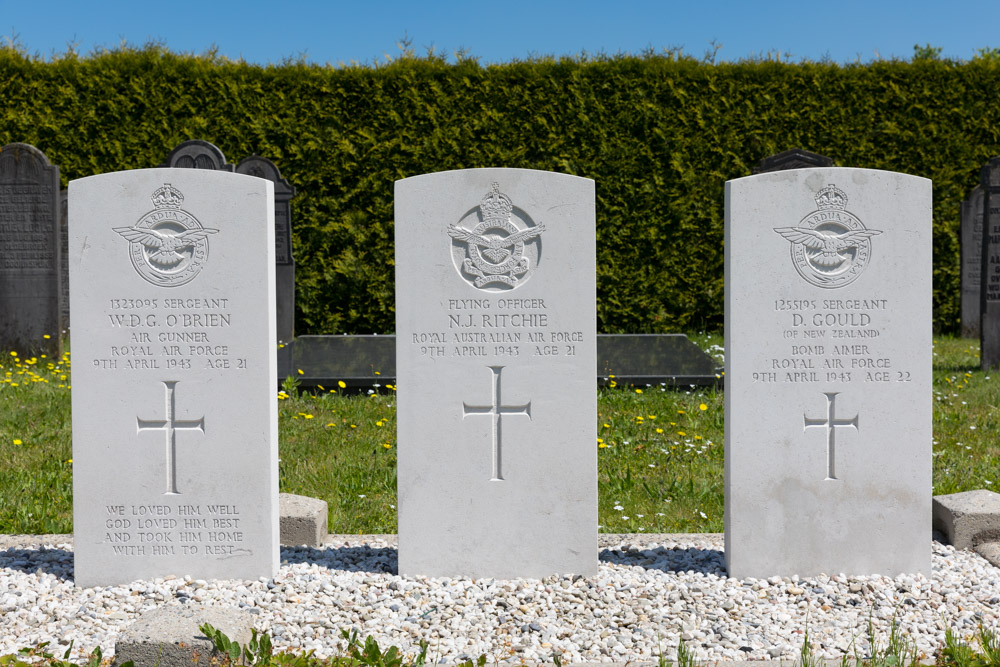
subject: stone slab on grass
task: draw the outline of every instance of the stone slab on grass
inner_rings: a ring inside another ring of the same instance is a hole
[[[300,546],[321,547],[328,534],[328,503],[322,500],[293,494],[281,493],[279,497],[280,532],[280,543],[285,546]]]
[[[246,610],[235,608],[221,608],[190,603],[184,605],[160,607],[144,613],[116,640],[114,665],[120,665],[130,660],[138,667],[187,667],[195,663],[208,664],[213,651],[213,644],[198,628],[203,624],[208,623],[242,646],[251,640],[252,615]]]
[[[959,493],[935,496],[933,500],[933,522],[934,528],[944,533],[950,543],[957,548],[962,549],[976,547],[979,543],[1000,541],[1000,494],[986,490],[975,490]]]

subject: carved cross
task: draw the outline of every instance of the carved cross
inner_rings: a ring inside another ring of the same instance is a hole
[[[178,421],[175,417],[175,386],[179,383],[176,381],[164,381],[166,392],[166,420],[145,420],[137,417],[137,434],[146,431],[164,431],[166,435],[166,479],[167,489],[164,495],[178,495],[176,480],[176,470],[175,433],[179,430],[196,430],[204,434],[204,416],[196,421],[188,420]]]
[[[525,415],[531,418],[531,402],[521,405],[503,405],[501,394],[502,390],[501,377],[503,366],[489,366],[493,376],[492,397],[492,405],[470,405],[463,402],[463,418],[472,415],[491,415],[493,424],[492,431],[492,441],[493,465],[491,481],[500,481],[504,479],[502,473],[502,415]]]

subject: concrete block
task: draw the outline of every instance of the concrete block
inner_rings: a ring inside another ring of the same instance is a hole
[[[201,624],[208,623],[225,633],[230,639],[245,645],[251,638],[252,615],[245,609],[212,607],[193,603],[161,607],[143,613],[116,641],[114,664],[119,665],[130,660],[138,667],[187,667],[197,662],[207,665],[214,649],[211,641],[198,629]]]
[[[279,497],[280,531],[280,544],[287,546],[300,546],[321,547],[328,534],[328,504],[321,500],[293,494],[281,493]]]
[[[971,548],[982,542],[997,541],[1000,537],[1000,494],[985,490],[975,490],[959,493],[935,496],[933,500],[933,527],[944,533],[951,544],[960,549]]]

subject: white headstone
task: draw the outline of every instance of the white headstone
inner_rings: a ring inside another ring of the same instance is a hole
[[[866,169],[822,168],[779,172],[738,179],[726,183],[725,278],[726,391],[725,554],[729,575],[739,578],[802,575],[930,573],[931,505],[931,181],[914,176]]]
[[[395,183],[399,572],[412,575],[514,578],[566,573],[594,574],[597,570],[597,526],[595,200],[592,179],[521,169],[477,169],[422,175]]]
[[[119,584],[137,579],[174,575],[201,578],[254,578],[273,575],[279,562],[273,194],[271,182],[245,175],[202,170],[150,169],[105,174],[73,181],[69,187],[69,260],[72,318],[75,581],[80,586]]]

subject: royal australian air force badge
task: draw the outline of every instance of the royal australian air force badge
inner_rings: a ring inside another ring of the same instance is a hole
[[[796,227],[780,227],[773,230],[791,243],[790,251],[793,264],[799,275],[809,283],[822,288],[839,288],[851,283],[861,275],[871,258],[871,238],[882,233],[878,230],[868,229],[857,216],[846,210],[848,198],[845,192],[834,185],[828,185],[816,194],[815,199],[818,208],[804,217]]]
[[[180,208],[185,198],[180,191],[169,184],[165,184],[153,193],[151,197],[155,209],[142,216],[135,226],[112,228],[129,242],[129,254],[133,267],[142,278],[155,285],[163,287],[176,287],[187,283],[194,279],[202,269],[208,258],[208,237],[220,230],[204,227],[192,214]]]
[[[452,255],[456,268],[464,279],[480,289],[495,291],[515,288],[526,281],[538,264],[541,248],[540,236],[544,230],[544,224],[532,220],[527,213],[514,206],[510,198],[500,191],[499,183],[493,182],[490,190],[481,200],[478,212],[474,209],[465,214],[459,222],[450,225],[447,231],[452,240]]]

